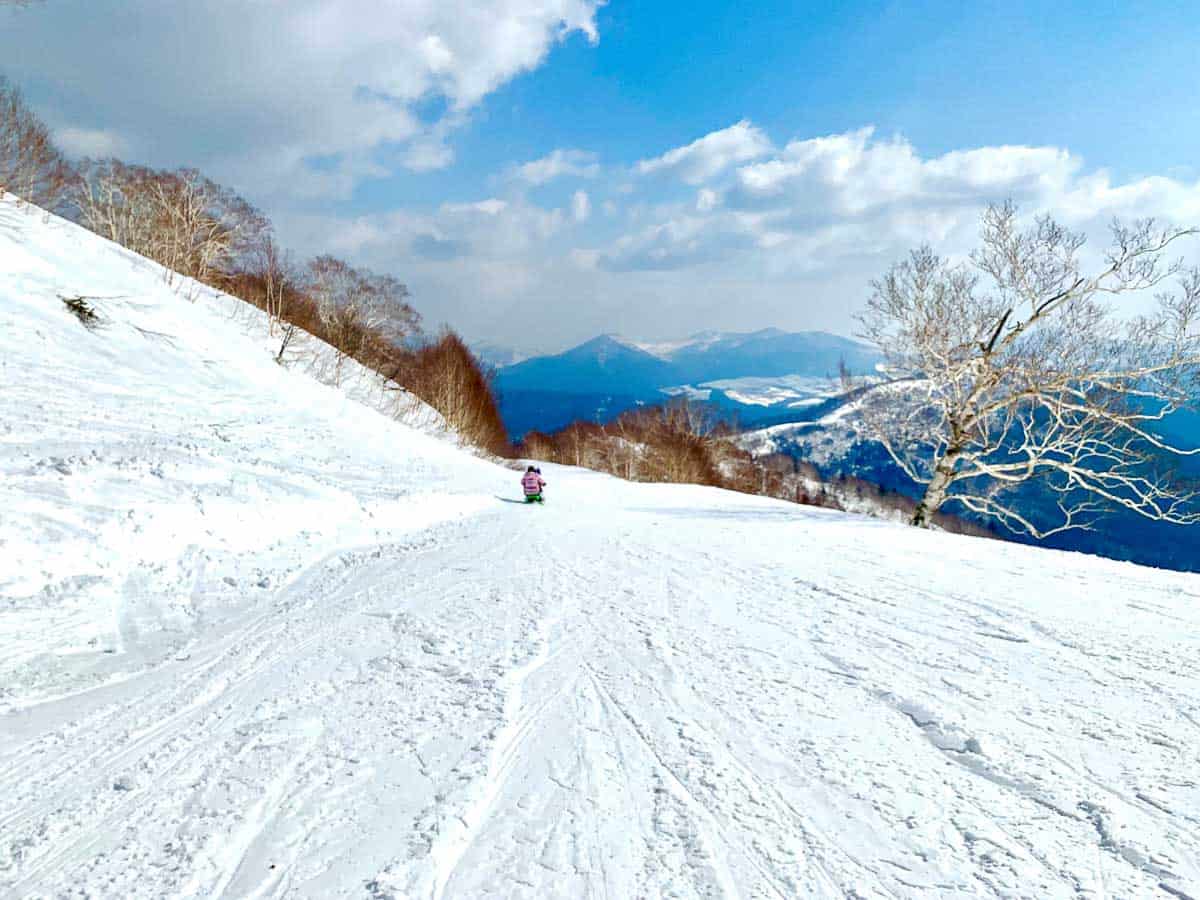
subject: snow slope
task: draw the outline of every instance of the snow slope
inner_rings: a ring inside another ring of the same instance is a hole
[[[276,366],[255,331],[219,297],[187,301],[153,267],[77,230],[0,206],[0,687],[0,895],[19,897],[1076,897],[1200,896],[1200,580],[1077,555],[936,534],[700,487],[627,484],[595,473],[547,466],[548,505],[516,506],[516,474],[392,420],[297,371]],[[54,295],[103,294],[104,328],[87,332]]]

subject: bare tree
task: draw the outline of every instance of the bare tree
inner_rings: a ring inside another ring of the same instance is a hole
[[[215,183],[191,168],[164,172],[111,159],[100,161],[84,160],[74,196],[83,224],[101,235],[160,263],[170,271],[219,287],[232,272],[242,266],[269,235],[269,223],[253,206],[229,189]]]
[[[1086,273],[1078,255],[1085,240],[1045,216],[1023,231],[1012,203],[989,208],[982,217],[982,245],[968,263],[954,265],[922,247],[876,282],[861,323],[864,335],[882,349],[890,379],[864,393],[860,405],[865,435],[881,442],[894,461],[925,490],[911,523],[927,527],[935,513],[949,500],[1038,538],[1071,528],[1089,528],[1103,511],[1119,506],[1155,520],[1185,524],[1200,521],[1196,492],[1173,476],[1163,460],[1200,452],[1172,444],[1159,427],[1171,414],[1196,400],[1200,357],[1200,275],[1164,258],[1169,245],[1195,230],[1157,226],[1153,221],[1111,225],[1113,242],[1093,272]],[[1155,314],[1121,320],[1105,298],[1150,289],[1180,274],[1180,291],[1159,296]],[[1053,499],[1052,511],[1015,498],[1016,490],[1037,481]]]
[[[595,426],[596,436],[612,447],[611,459],[603,468],[636,480],[679,483],[719,484],[722,480],[717,472],[718,444],[712,435],[716,422],[713,410],[704,405],[677,398],[663,405],[626,411],[613,423],[603,428]],[[580,461],[574,463],[586,465],[584,450],[576,450],[574,454]],[[582,436],[593,440],[591,435]]]
[[[261,294],[253,300],[268,314],[270,334],[274,336],[277,330],[282,329],[287,318],[288,300],[299,290],[300,279],[290,253],[282,249],[271,232],[263,233],[247,255],[246,270]]]
[[[48,129],[25,104],[20,90],[0,75],[0,193],[9,192],[47,210],[58,211],[64,203],[73,177],[72,167],[53,143]]]
[[[356,271],[346,263],[331,256],[320,256],[309,262],[308,270],[307,292],[316,301],[324,338],[336,350],[335,367],[332,377],[334,384],[340,384],[345,358],[357,359],[364,355],[368,331],[376,324],[375,311],[369,307],[366,287]]]
[[[379,275],[363,269],[358,269],[334,257],[325,255],[309,261],[307,273],[307,293],[316,302],[324,339],[338,351],[334,381],[339,381],[344,358],[351,358],[381,373],[393,367],[397,347],[418,328],[419,316],[407,301],[409,294],[407,287],[391,275]]]
[[[491,387],[489,374],[474,356],[460,336],[449,330],[444,330],[439,336],[414,350],[399,350],[394,355],[394,363],[383,375],[401,385],[442,414],[448,426],[464,440],[489,451],[499,453],[508,450],[508,439]]]

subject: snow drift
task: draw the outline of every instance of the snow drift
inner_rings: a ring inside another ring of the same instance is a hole
[[[633,484],[549,465],[546,508],[517,507],[517,476],[273,361],[262,323],[228,297],[169,286],[158,268],[63,222],[20,210],[0,202],[0,878],[8,896],[453,897],[651,897],[1200,896],[1200,583],[1193,577],[1076,555],[925,532],[708,488]],[[59,298],[90,295],[100,320],[89,330]]]

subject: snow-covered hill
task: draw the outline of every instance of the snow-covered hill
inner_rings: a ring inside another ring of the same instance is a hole
[[[277,366],[257,324],[227,298],[180,295],[153,266],[62,223],[1,205],[0,216],[0,750],[0,893],[5,896],[202,897],[1109,897],[1200,896],[1200,584],[1195,577],[1001,543],[934,534],[709,488],[629,484],[589,472],[547,466],[548,505],[515,505],[516,474],[388,417],[301,371]],[[87,331],[57,296],[96,295],[101,327]]]

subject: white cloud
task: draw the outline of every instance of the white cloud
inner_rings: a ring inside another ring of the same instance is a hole
[[[65,127],[54,131],[53,138],[58,147],[70,157],[79,158],[87,157],[102,158],[122,155],[127,150],[127,142],[118,134],[109,130],[72,127]]]
[[[607,270],[616,272],[667,271],[698,267],[727,260],[739,253],[753,248],[756,241],[754,230],[734,216],[710,217],[678,211],[676,215],[643,227],[618,239],[599,256],[599,264]]]
[[[572,149],[557,149],[544,157],[517,166],[515,172],[517,178],[531,185],[538,186],[560,177],[595,178],[600,172],[600,166],[594,153]]]
[[[638,174],[667,173],[675,174],[688,184],[700,184],[718,175],[730,166],[763,156],[772,150],[772,144],[764,132],[745,119],[734,125],[708,134],[685,146],[676,148],[654,158],[640,161],[635,165]]]
[[[587,221],[590,215],[591,206],[588,194],[582,190],[577,190],[572,197],[571,205],[572,217],[576,223],[583,223]]]
[[[523,200],[488,199],[473,202],[444,204],[428,212],[401,211],[354,217],[301,216],[283,223],[307,252],[315,252],[336,240],[336,252],[381,268],[403,273],[407,263],[420,258],[446,259],[465,256],[521,262],[528,256],[534,260],[544,251],[545,245],[564,228],[564,213],[560,210],[549,210]],[[453,254],[446,253],[451,247],[458,251]]]
[[[926,158],[902,137],[879,141],[870,127],[846,133],[792,141],[769,158],[742,165],[720,177],[707,177],[692,207],[644,205],[637,230],[610,243],[600,256],[601,265],[613,271],[700,269],[712,263],[782,279],[818,276],[843,282],[855,273],[863,285],[911,247],[927,241],[947,255],[964,254],[977,240],[978,216],[985,204],[1012,198],[1030,215],[1046,211],[1088,234],[1094,247],[1103,247],[1110,218],[1156,216],[1182,224],[1200,223],[1200,185],[1157,176],[1115,185],[1104,170],[1087,172],[1083,160],[1064,149],[1052,147],[1000,146],[966,149]],[[688,163],[681,155],[667,161],[675,167]]]
[[[454,151],[446,144],[446,134],[427,134],[416,138],[409,143],[403,154],[402,159],[404,167],[415,172],[433,171],[447,167],[454,160]]]
[[[572,291],[576,297],[590,296],[591,290],[577,280],[588,264],[589,252],[573,255],[565,241],[569,233],[565,211],[540,207],[519,196],[509,200],[490,198],[476,202],[445,204],[425,212],[398,211],[358,217],[296,215],[278,223],[300,252],[330,251],[376,270],[393,272],[412,288],[414,304],[430,328],[445,322],[475,338],[491,335],[509,341],[531,311],[558,312],[558,301]],[[572,316],[547,315],[546,340],[557,341],[563,327],[576,327]]]
[[[406,167],[420,172],[447,165],[454,157],[446,138],[484,98],[516,76],[540,66],[553,46],[574,32],[596,42],[595,12],[601,0],[320,0],[242,3],[233,15],[226,0],[192,0],[188,5],[150,0],[125,0],[116,8],[93,14],[73,3],[47,4],[35,14],[13,18],[0,29],[0,55],[9,70],[58,86],[66,101],[125,135],[132,160],[170,167],[188,161],[260,200],[323,189],[343,194],[364,175],[363,159],[374,156],[388,170]],[[100,137],[66,121],[63,143],[75,149],[101,147]],[[178,54],[186,33],[186,59]],[[310,163],[315,159],[326,161],[316,171]]]
[[[461,214],[481,213],[486,216],[493,217],[497,216],[508,208],[509,203],[498,198],[490,198],[485,200],[467,203],[455,204],[445,204],[441,207],[442,213]]]
[[[953,152],[923,160],[912,146],[900,137],[885,141],[875,140],[872,127],[849,133],[792,141],[774,158],[738,168],[728,199],[731,204],[748,208],[782,206],[798,201],[841,215],[856,215],[908,201],[925,205],[973,204],[1004,197],[1040,199],[1060,196],[1077,177],[1083,162],[1062,149],[1050,147],[1000,146]]]

